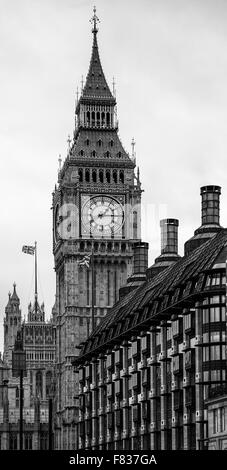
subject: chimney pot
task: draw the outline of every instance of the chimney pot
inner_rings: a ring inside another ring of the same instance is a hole
[[[178,254],[178,232],[179,220],[177,219],[163,219],[160,221],[161,233],[161,254],[170,253]]]
[[[220,202],[221,186],[209,185],[208,186],[204,186],[200,188],[200,193],[202,197],[202,202],[201,200],[202,208],[201,216],[202,222],[202,226],[206,225],[213,224],[219,225],[220,217]]]

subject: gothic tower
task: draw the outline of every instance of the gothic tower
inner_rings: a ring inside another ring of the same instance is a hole
[[[135,162],[125,150],[118,136],[118,125],[116,113],[116,100],[106,81],[100,60],[97,39],[97,25],[98,19],[94,9],[93,24],[93,41],[91,59],[86,81],[80,96],[77,100],[75,114],[75,128],[73,141],[69,143],[68,153],[63,165],[59,170],[58,183],[53,194],[53,248],[56,275],[57,343],[57,428],[57,447],[61,449],[73,447],[72,423],[75,418],[74,412],[75,380],[71,364],[72,359],[78,354],[77,346],[86,338],[91,330],[92,304],[93,304],[96,325],[119,298],[119,288],[126,283],[127,278],[132,274],[134,243],[140,241],[140,216],[141,186],[138,173],[134,174]],[[80,259],[92,253],[94,268],[79,265]]]
[[[12,352],[17,334],[18,331],[21,327],[21,311],[19,307],[20,305],[20,301],[16,291],[16,285],[15,282],[13,288],[13,292],[12,296],[9,292],[9,297],[7,305],[5,309],[4,326],[4,361],[10,368],[12,364]]]

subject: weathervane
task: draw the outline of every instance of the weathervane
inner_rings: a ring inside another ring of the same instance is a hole
[[[92,31],[93,33],[97,33],[98,32],[97,23],[100,22],[100,21],[96,14],[96,7],[94,6],[93,10],[94,14],[92,18],[90,19],[90,23],[93,23],[93,27]]]

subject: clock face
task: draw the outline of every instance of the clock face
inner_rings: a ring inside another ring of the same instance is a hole
[[[124,213],[122,205],[116,200],[111,197],[102,195],[97,196],[88,198],[86,202],[82,208],[82,223],[86,233],[88,233],[92,236],[98,238],[113,237],[121,230],[124,220]]]

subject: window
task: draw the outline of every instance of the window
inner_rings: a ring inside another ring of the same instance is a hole
[[[83,173],[82,169],[79,169],[78,173],[79,177],[79,182],[82,182],[83,180]]]
[[[107,183],[110,183],[110,172],[108,171],[106,171],[106,179]]]
[[[51,371],[48,371],[46,374],[46,397],[49,398],[51,394],[51,387],[52,379],[52,375]]]
[[[81,327],[82,325],[83,327],[83,317],[80,317],[79,321],[80,320],[79,322]]]
[[[113,173],[113,179],[114,183],[117,183],[117,173],[115,170]]]
[[[86,144],[88,147],[90,143],[89,139],[86,139]]]
[[[112,139],[109,143],[110,147],[113,147],[114,143]]]
[[[120,182],[123,183],[124,183],[124,173],[122,170],[120,173],[119,179],[120,177]]]
[[[17,450],[17,433],[12,432],[10,433],[9,434],[9,450]]]
[[[214,409],[213,412],[213,434],[216,434],[218,431],[218,409]]]
[[[36,374],[36,396],[42,398],[42,372],[40,371],[39,370]]]
[[[91,171],[87,170],[85,172],[85,180],[86,182],[90,182],[90,172]]]
[[[40,450],[47,450],[48,448],[48,433],[46,432],[41,432],[40,439]]]
[[[101,147],[102,145],[102,140],[100,138],[98,141],[98,146]]]
[[[25,450],[32,450],[32,433],[30,433],[26,432],[24,436],[24,446]]]
[[[219,322],[220,320],[220,311],[219,307],[211,307],[210,310],[210,321],[213,322]]]
[[[187,314],[185,317],[185,330],[191,329],[191,314]]]
[[[103,182],[103,172],[101,169],[99,172],[99,180],[102,184]]]
[[[226,429],[225,414],[225,407],[221,407],[220,409],[221,421],[221,432],[225,431]]]
[[[17,386],[16,391],[16,408],[19,408],[19,389]]]

